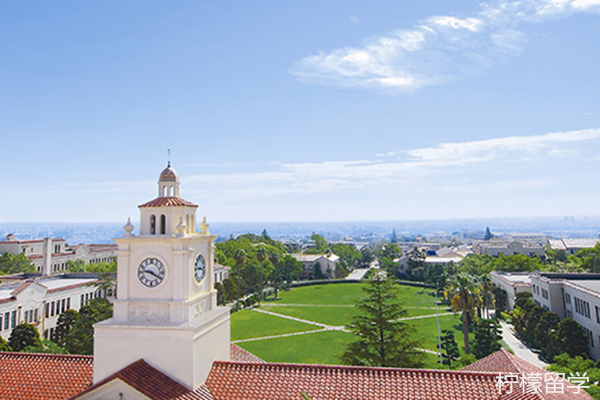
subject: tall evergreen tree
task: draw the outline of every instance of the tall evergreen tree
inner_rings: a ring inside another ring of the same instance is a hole
[[[38,331],[36,327],[31,324],[23,323],[16,326],[11,333],[9,340],[9,345],[15,352],[19,352],[23,350],[28,346],[36,346],[41,345],[41,339]]]
[[[483,239],[485,240],[489,240],[493,238],[494,236],[491,232],[489,227],[486,227],[486,230]]]
[[[477,322],[474,337],[473,354],[479,359],[480,359],[497,351],[501,348],[500,342],[501,338],[501,332],[498,321],[495,319],[481,319]]]
[[[66,338],[77,321],[80,317],[79,313],[75,310],[69,309],[64,312],[60,315],[58,319],[57,324],[52,337],[52,341],[62,347],[66,347]]]
[[[443,363],[451,367],[452,362],[456,361],[460,356],[460,352],[454,336],[454,332],[451,330],[443,330],[441,338],[442,354]]]
[[[391,281],[376,274],[363,288],[366,297],[355,304],[360,314],[352,318],[352,322],[347,328],[355,335],[356,340],[348,345],[346,350],[341,359],[344,364],[389,367],[404,367],[409,368],[422,366],[423,353],[417,349],[420,342],[411,338],[416,328],[398,319],[406,316],[407,312],[398,299],[397,288]]]

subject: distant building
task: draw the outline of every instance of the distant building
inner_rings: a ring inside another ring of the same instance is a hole
[[[507,309],[510,311],[514,309],[515,305],[516,295],[522,292],[532,292],[530,273],[528,272],[512,272],[492,271],[490,275],[492,283],[495,286],[505,291],[507,295]]]
[[[318,268],[323,276],[330,278],[336,278],[336,268],[341,258],[335,254],[323,255],[291,254],[295,259],[301,262],[303,268],[300,274],[301,278],[314,278],[316,269]]]
[[[102,293],[93,285],[97,280],[93,274],[66,274],[56,276],[24,280],[14,283],[0,285],[0,336],[8,340],[13,328],[21,323],[29,323],[35,325],[43,338],[50,338],[53,332],[60,314],[68,309],[78,310],[91,299],[107,295],[112,295],[112,293]]]
[[[73,246],[69,246],[64,239],[56,238],[50,238],[30,240],[16,240],[14,235],[8,234],[5,241],[0,241],[0,254],[8,252],[14,255],[23,254],[36,266],[36,270],[43,275],[49,275],[66,271],[68,261],[84,260],[85,264],[116,261],[116,254],[117,246],[114,244],[80,244]]]
[[[596,246],[600,241],[600,239],[586,238],[568,238],[566,239],[550,239],[549,242],[551,248],[555,250],[561,250],[566,252],[567,254],[572,255],[576,254],[579,250],[588,248],[592,248]]]
[[[510,233],[502,236],[509,241],[517,241],[521,242],[534,243],[543,246],[547,245],[549,240],[547,235],[542,233]]]
[[[531,257],[539,256],[540,257],[545,256],[545,248],[540,244],[522,241],[507,241],[499,239],[492,239],[488,241],[478,241],[473,243],[473,251],[477,254],[484,255],[488,255],[496,257],[500,255],[525,255]]]
[[[215,263],[214,275],[215,277],[215,282],[218,283],[222,282],[230,277],[230,267],[221,265],[222,264]]]
[[[533,273],[531,277],[533,299],[536,304],[558,315],[561,320],[569,317],[572,318],[582,326],[588,337],[588,343],[591,355],[596,360],[600,359],[600,274],[588,273]]]

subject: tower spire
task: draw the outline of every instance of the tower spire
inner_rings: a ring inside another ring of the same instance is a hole
[[[171,150],[169,149],[167,149],[167,155],[168,155],[167,159],[168,163],[168,167],[170,167],[170,160]]]

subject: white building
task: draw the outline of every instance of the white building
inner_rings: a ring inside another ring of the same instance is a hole
[[[522,292],[532,292],[530,273],[528,272],[512,272],[492,271],[490,274],[492,283],[506,292],[507,296],[507,309],[510,311],[514,309],[515,305],[516,295]]]
[[[48,275],[62,272],[66,270],[68,261],[83,260],[86,264],[95,263],[116,261],[116,254],[117,246],[113,244],[80,244],[73,246],[69,246],[64,239],[56,238],[50,238],[30,240],[17,240],[14,235],[8,234],[5,241],[0,241],[0,254],[8,252],[14,255],[23,254],[36,266],[36,270],[43,275]]]
[[[303,270],[299,275],[304,278],[314,277],[316,269],[318,268],[323,276],[330,278],[336,278],[336,266],[340,259],[340,257],[334,254],[324,255],[294,254],[291,254],[294,258],[302,263]]]
[[[600,239],[586,238],[566,238],[564,239],[550,239],[549,242],[551,248],[555,250],[561,250],[566,252],[567,254],[572,255],[576,254],[579,250],[583,249],[592,248],[596,246],[600,241]]]
[[[56,325],[59,315],[67,309],[78,310],[90,300],[100,296],[100,292],[92,285],[97,281],[95,277],[88,274],[66,274],[57,276],[33,279],[29,279],[15,283],[0,285],[0,336],[8,340],[13,328],[21,323],[29,323],[35,325],[43,338],[50,338]]]
[[[531,257],[539,256],[540,257],[545,256],[545,248],[541,244],[524,241],[506,241],[498,239],[492,239],[488,241],[478,241],[473,244],[473,251],[477,254],[484,255],[488,255],[496,257],[500,255],[525,255]]]
[[[585,273],[581,274],[570,273],[533,273],[531,277],[532,289],[534,302],[545,309],[557,314],[560,319],[571,317],[583,327],[588,337],[588,343],[592,357],[596,360],[600,359],[600,274]]]

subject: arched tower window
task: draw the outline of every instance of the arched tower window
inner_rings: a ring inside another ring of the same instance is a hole
[[[151,215],[150,218],[150,234],[156,234],[156,219],[155,215]]]
[[[187,233],[190,233],[191,232],[190,217],[189,215],[186,215],[186,229]]]
[[[166,232],[166,216],[163,214],[160,219],[160,234],[163,234],[163,236]]]

